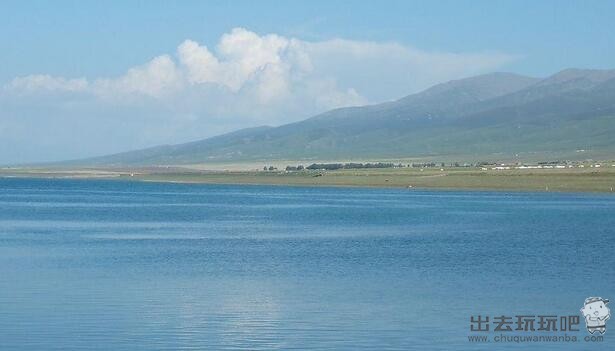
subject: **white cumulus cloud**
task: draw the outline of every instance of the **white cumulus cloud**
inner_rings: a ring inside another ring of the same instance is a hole
[[[40,74],[18,77],[2,85],[0,100],[8,107],[0,117],[0,124],[14,127],[0,129],[0,136],[11,132],[14,139],[21,140],[17,132],[51,123],[66,123],[65,128],[72,128],[70,120],[80,122],[83,154],[70,154],[76,157],[166,143],[172,143],[201,138],[238,128],[266,124],[279,124],[296,121],[333,108],[373,103],[402,97],[440,82],[495,70],[516,59],[513,55],[490,52],[459,53],[426,51],[398,43],[333,39],[321,41],[307,41],[275,34],[259,34],[243,28],[235,28],[221,37],[211,48],[190,38],[179,44],[176,51],[158,56],[115,77],[75,78]],[[104,130],[117,131],[116,125],[122,127],[122,136],[113,136],[115,149],[102,150],[100,144],[88,148],[88,140],[98,140]],[[58,155],[62,153],[62,143],[58,143]],[[75,141],[67,140],[63,145],[70,145]],[[97,138],[86,138],[89,132]],[[19,123],[33,123],[31,127]]]
[[[158,98],[162,98],[169,94],[174,92],[181,88],[183,84],[183,78],[175,63],[169,55],[162,55],[141,66],[132,68],[123,76],[115,79],[103,78],[95,80],[92,86],[92,92],[103,97],[121,96],[123,94],[136,94],[149,96]]]
[[[176,53],[161,55],[142,65],[130,69],[121,77],[100,77],[91,81],[46,75],[33,75],[16,78],[5,86],[5,90],[34,94],[41,91],[86,92],[104,99],[116,98],[125,101],[127,97],[143,96],[163,100],[171,100],[188,90],[200,91],[203,110],[219,111],[215,105],[220,93],[227,95],[225,100],[235,99],[238,111],[251,110],[257,116],[267,113],[275,120],[275,114],[285,114],[298,104],[308,113],[313,113],[324,109],[396,98],[444,80],[454,79],[495,69],[512,60],[514,56],[498,53],[462,53],[428,52],[395,43],[366,42],[340,39],[312,42],[272,34],[260,35],[243,28],[236,28],[222,36],[213,50],[193,40],[186,40],[178,46]]]

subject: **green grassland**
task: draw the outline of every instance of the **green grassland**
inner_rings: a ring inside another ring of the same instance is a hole
[[[94,178],[187,183],[287,185],[304,186],[339,186],[417,188],[522,191],[567,192],[612,192],[615,187],[615,167],[610,163],[598,168],[536,169],[484,170],[477,168],[426,168],[422,170],[417,168],[353,169],[346,169],[331,171],[296,171],[292,172],[280,171],[204,171],[185,169],[167,169],[163,170],[153,169],[76,170],[6,169],[0,170],[0,176],[60,178]]]
[[[483,171],[479,169],[426,169],[422,170],[407,168],[398,169],[315,171],[289,172],[221,172],[197,174],[189,173],[165,174],[145,174],[136,176],[137,179],[152,181],[166,181],[229,184],[251,184],[345,186],[423,188],[450,189],[552,191],[571,191],[611,192],[615,185],[615,166],[610,169],[571,169],[559,170],[555,169],[541,170],[491,170]]]

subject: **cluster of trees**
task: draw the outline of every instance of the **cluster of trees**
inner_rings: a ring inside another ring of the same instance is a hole
[[[424,163],[413,163],[412,162],[411,167],[416,168],[424,168],[435,167],[438,165],[434,162],[426,162]]]
[[[476,165],[478,167],[493,166],[498,165],[498,163],[491,161],[479,161],[481,162],[477,162]]]
[[[318,170],[358,169],[383,168],[396,168],[409,167],[416,168],[451,167],[472,167],[476,164],[466,163],[461,164],[458,162],[451,163],[449,164],[432,162],[414,163],[405,165],[401,163],[396,164],[388,162],[379,162],[375,163],[314,163],[306,167],[302,165],[294,166],[289,165],[285,167],[286,171]],[[278,168],[271,166],[266,166],[262,169],[265,171],[274,171]],[[492,162],[478,162],[476,166],[492,165]]]
[[[415,168],[420,168],[441,167],[441,168],[448,167],[472,167],[473,165],[474,164],[467,163],[459,164],[461,163],[457,162],[446,164],[443,162],[439,163],[431,162],[427,162],[425,163],[413,163],[408,166]]]
[[[315,163],[305,168],[307,169],[312,170],[319,170],[323,169],[326,170],[349,169],[377,168],[386,168],[403,167],[403,164],[385,163],[379,162],[377,163],[343,163],[345,164],[339,163],[325,163],[321,164]]]
[[[538,165],[553,165],[566,164],[569,162],[565,161],[555,160],[557,161],[548,161],[538,162]]]

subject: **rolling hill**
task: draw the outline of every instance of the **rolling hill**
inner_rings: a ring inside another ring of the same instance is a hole
[[[398,100],[375,105],[335,109],[302,121],[275,127],[261,127],[246,129],[190,143],[163,146],[77,161],[81,164],[104,165],[118,165],[177,164],[256,160],[309,159],[328,160],[355,158],[378,158],[447,157],[451,159],[475,159],[483,157],[521,155],[540,157],[558,156],[572,158],[604,157],[615,154],[615,70],[592,70],[568,69],[546,78],[540,79],[508,73],[493,73],[444,83]]]

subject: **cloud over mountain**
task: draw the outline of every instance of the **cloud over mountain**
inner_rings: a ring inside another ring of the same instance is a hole
[[[236,28],[221,36],[213,48],[189,39],[179,44],[175,52],[160,55],[115,77],[60,77],[45,73],[18,77],[4,84],[0,92],[0,99],[7,107],[0,117],[6,127],[0,129],[0,134],[17,132],[10,129],[23,123],[37,123],[29,128],[55,123],[67,123],[66,128],[70,128],[70,119],[92,119],[92,124],[84,123],[83,136],[120,126],[136,136],[128,140],[116,139],[115,149],[105,149],[98,145],[88,145],[88,138],[67,135],[61,136],[83,144],[81,153],[64,154],[61,143],[50,149],[48,157],[54,159],[110,152],[162,143],[175,142],[204,137],[245,126],[291,122],[332,108],[364,104],[392,99],[424,88],[439,82],[494,70],[517,58],[512,55],[497,53],[462,53],[428,52],[397,43],[333,39],[321,41],[307,41],[275,34],[258,34],[243,28]],[[48,106],[44,113],[31,106]],[[8,155],[0,155],[0,159],[9,160]],[[27,152],[22,158],[26,162],[29,157]],[[18,121],[25,113],[28,117]]]

